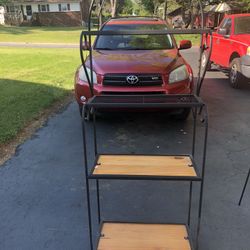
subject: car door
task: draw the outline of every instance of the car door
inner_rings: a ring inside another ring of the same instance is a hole
[[[213,44],[212,55],[211,59],[214,63],[219,65],[221,66],[225,66],[226,52],[227,54],[226,47],[230,46],[229,45],[229,37],[231,33],[231,30],[232,22],[231,18],[225,18],[222,22],[217,31],[213,35]]]
[[[223,28],[222,33],[222,38],[221,38],[219,47],[221,48],[220,51],[220,58],[219,65],[223,67],[228,67],[228,64],[232,49],[231,37],[232,33],[232,19],[230,18],[229,17]],[[226,33],[226,34],[224,33],[225,31]]]

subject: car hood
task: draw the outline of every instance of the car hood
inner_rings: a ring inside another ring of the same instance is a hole
[[[244,44],[247,46],[249,46],[250,44],[250,34],[238,34],[240,35],[236,35],[232,38],[236,41]]]
[[[172,66],[176,61],[179,56],[177,49],[172,49],[170,50],[150,50],[117,51],[107,51],[102,50],[93,52],[93,68],[96,73],[103,75],[107,73],[166,73]],[[89,65],[89,61],[87,61],[87,65]]]

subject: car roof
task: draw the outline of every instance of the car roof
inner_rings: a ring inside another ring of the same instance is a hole
[[[250,13],[246,13],[242,14],[236,14],[226,15],[225,17],[237,18],[238,17],[250,16]]]
[[[109,25],[126,24],[166,24],[166,22],[165,21],[160,19],[161,18],[153,17],[139,17],[137,16],[133,17],[128,16],[130,17],[123,17],[111,18],[111,19],[107,21],[105,25]]]

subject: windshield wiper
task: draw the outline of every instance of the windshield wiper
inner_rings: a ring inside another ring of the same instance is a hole
[[[95,48],[95,50],[114,50],[114,49],[106,47],[102,47],[104,48]]]
[[[142,48],[137,47],[133,48],[125,48],[122,50],[148,50],[146,48]]]

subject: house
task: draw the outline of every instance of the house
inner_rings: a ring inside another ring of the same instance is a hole
[[[6,11],[6,16],[9,24],[20,24],[24,22],[33,24],[38,25],[53,25],[72,26],[81,25],[81,9],[80,0],[21,0],[19,1],[15,0],[5,5]]]
[[[5,24],[5,20],[4,15],[5,11],[3,6],[0,6],[0,25],[4,25]]]

